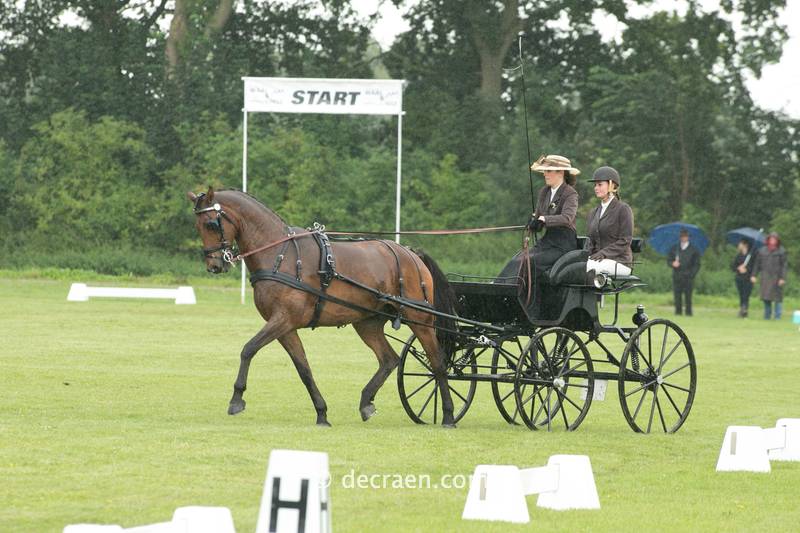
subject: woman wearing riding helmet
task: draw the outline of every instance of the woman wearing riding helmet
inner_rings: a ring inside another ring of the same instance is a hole
[[[620,184],[620,174],[612,167],[604,166],[597,169],[589,181],[594,183],[595,196],[600,200],[600,204],[588,214],[587,229],[588,238],[586,246],[589,252],[589,258],[587,262],[587,272],[602,273],[612,276],[623,275],[630,275],[633,258],[631,247],[634,221],[632,211],[629,205],[619,199],[617,194]]]

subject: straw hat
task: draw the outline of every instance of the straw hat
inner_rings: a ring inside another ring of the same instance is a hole
[[[531,165],[531,170],[542,173],[547,170],[561,170],[566,172],[573,176],[576,176],[580,174],[580,170],[571,166],[570,160],[565,157],[558,155],[541,155],[538,160]]]

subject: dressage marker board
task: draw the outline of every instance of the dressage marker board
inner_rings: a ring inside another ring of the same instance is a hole
[[[91,298],[103,297],[116,298],[138,298],[161,299],[170,299],[174,300],[176,304],[196,304],[195,294],[191,286],[182,286],[175,289],[151,288],[100,287],[90,287],[83,283],[73,283],[70,288],[67,298],[68,301],[87,301]]]

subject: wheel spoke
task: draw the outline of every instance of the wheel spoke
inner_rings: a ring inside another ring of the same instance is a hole
[[[647,431],[648,435],[651,431],[652,425],[655,408],[656,402],[656,396],[654,391],[654,396],[652,401],[651,406],[648,424]]]
[[[428,380],[416,389],[410,394],[406,395],[406,398],[409,399],[415,395],[418,392],[429,384],[430,384],[430,382],[434,380],[434,377],[430,377]]]
[[[427,360],[427,356],[424,358],[420,356],[420,352],[414,349],[410,350],[410,351],[416,360],[420,362],[428,371],[433,372],[431,366],[430,368],[429,363]]]
[[[656,406],[658,410],[659,416],[664,432],[666,433],[668,432],[661,407],[657,397],[657,390],[654,394],[654,395]]]
[[[566,414],[566,409],[564,408],[563,401],[565,399],[571,403],[577,408],[580,414],[581,409],[570,399],[564,394],[560,391],[556,390],[557,395],[561,397],[561,401],[560,410],[561,411],[563,420],[565,424],[566,429],[569,429],[570,425],[567,419]]]
[[[662,342],[661,350],[658,368],[661,369],[664,361],[664,358],[669,330],[668,326],[665,323],[664,328],[664,334]]]
[[[583,409],[578,405],[570,398],[565,394],[563,392],[559,391],[556,389],[557,394],[564,399],[574,406],[574,407],[580,411]],[[563,411],[563,406],[562,409]]]
[[[467,399],[463,396],[455,389],[451,386],[450,386],[448,382],[448,389],[453,393],[459,397],[464,403],[467,403]]]
[[[438,384],[434,388],[434,393],[433,416],[433,424],[435,425],[437,424],[438,406],[439,395],[438,392]]]
[[[426,400],[423,404],[420,410],[416,414],[417,417],[420,418],[422,414],[425,410],[436,392],[436,387],[434,387],[430,394],[428,396]]]
[[[566,373],[562,373],[557,376],[560,377],[569,376],[572,371],[575,371],[579,369],[584,366],[587,366],[587,361],[584,359],[580,359],[580,361],[577,365],[573,366],[566,365],[562,368],[565,368],[569,371]]]
[[[662,386],[671,387],[682,391],[690,394],[691,390],[680,386],[665,382],[664,383],[663,381]]]
[[[646,389],[645,388],[642,392],[642,396],[641,396],[634,413],[632,417],[632,418],[635,422],[636,417],[637,417],[641,407],[642,406],[647,393]]]
[[[665,379],[671,376],[687,367],[691,365],[691,362],[688,362],[683,365],[663,376],[662,375],[662,379]]]
[[[663,360],[660,364],[659,367],[659,373],[661,370],[667,363],[679,346],[683,344],[683,338],[679,339],[675,346],[671,349],[668,355]]]
[[[683,416],[682,412],[674,401],[666,388],[664,388],[663,391],[671,404],[680,418]]]
[[[654,381],[656,380],[652,380],[647,383],[641,384],[640,387],[626,394],[625,395],[626,398],[631,395],[634,394],[639,391],[645,389],[649,386],[656,382]]]
[[[545,401],[541,396],[541,390],[540,388],[537,392],[537,396],[538,396],[541,404],[538,410],[537,411],[535,416],[533,415],[533,411],[531,408],[531,419],[530,417],[531,422],[535,425],[535,421],[539,418],[539,416],[544,408],[545,408]]]

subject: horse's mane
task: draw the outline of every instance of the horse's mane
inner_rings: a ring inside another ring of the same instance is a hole
[[[279,219],[286,225],[288,225],[284,219],[276,212],[265,205],[258,199],[254,196],[248,192],[239,189],[233,188],[223,188],[225,189],[220,189],[216,192],[232,192],[237,193],[243,195],[248,198],[254,202],[260,207],[270,213],[274,215]]]

